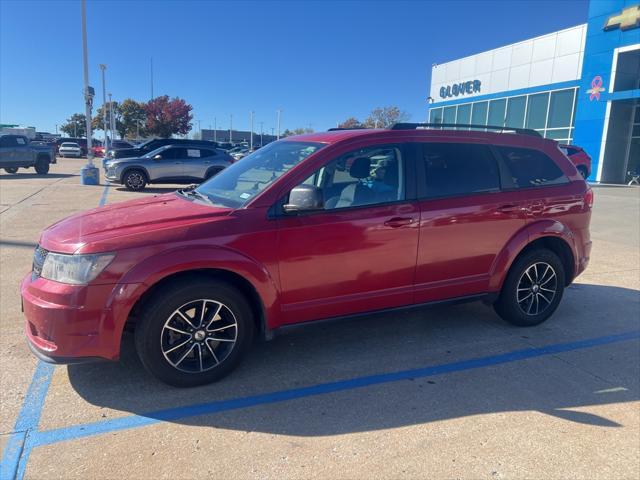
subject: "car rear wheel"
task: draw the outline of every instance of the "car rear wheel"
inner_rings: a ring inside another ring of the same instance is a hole
[[[144,172],[137,170],[130,170],[125,173],[123,179],[123,183],[128,190],[135,191],[139,191],[144,189],[146,185],[146,178]]]
[[[38,158],[34,167],[37,174],[42,175],[47,174],[49,171],[49,162],[48,158],[45,158],[42,157]]]
[[[10,167],[3,169],[8,173],[13,174],[17,173],[18,169],[17,167]]]
[[[556,254],[546,249],[535,249],[524,254],[517,258],[510,270],[504,283],[498,299],[494,305],[496,312],[506,321],[518,326],[532,326],[540,324],[549,318],[556,310],[562,297],[565,283],[565,273],[562,263]]]
[[[191,387],[210,383],[219,380],[228,374],[238,365],[250,346],[255,331],[251,308],[245,298],[239,291],[223,282],[197,277],[188,282],[173,283],[160,288],[144,305],[140,321],[135,330],[136,349],[145,368],[159,380],[177,387]]]
[[[586,179],[588,175],[587,169],[585,166],[581,165],[580,164],[577,168],[578,172],[581,174],[584,179]]]

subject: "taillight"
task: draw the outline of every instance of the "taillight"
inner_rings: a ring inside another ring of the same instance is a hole
[[[590,209],[592,208],[594,199],[594,193],[592,188],[587,188],[587,190],[584,195],[584,202],[586,206]]]

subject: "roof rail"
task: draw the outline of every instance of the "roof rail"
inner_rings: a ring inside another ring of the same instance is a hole
[[[330,128],[326,131],[335,131],[350,130],[354,130],[367,129],[367,127],[363,126],[357,126],[353,127],[338,127]]]
[[[451,129],[470,128],[482,130],[490,130],[502,133],[514,133],[539,137],[543,136],[535,130],[531,129],[502,126],[479,125],[475,124],[438,123],[395,123],[391,128],[391,130],[397,130],[428,129]]]

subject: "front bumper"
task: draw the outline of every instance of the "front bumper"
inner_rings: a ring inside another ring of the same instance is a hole
[[[82,359],[90,360],[95,358],[116,359],[119,354],[120,332],[115,327],[111,310],[106,307],[115,285],[68,285],[40,278],[32,280],[30,274],[23,279],[21,286],[22,306],[25,318],[25,333],[31,348],[37,356],[45,361],[56,363],[76,363]]]

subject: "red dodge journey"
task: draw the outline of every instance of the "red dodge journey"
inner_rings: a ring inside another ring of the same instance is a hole
[[[46,362],[67,363],[96,359],[118,359],[124,329],[134,331],[137,351],[146,369],[159,379],[174,386],[194,386],[218,380],[236,367],[257,336],[269,339],[276,332],[294,324],[446,301],[484,300],[506,321],[519,326],[534,326],[548,319],[557,308],[565,289],[588,264],[591,245],[589,230],[593,193],[572,163],[553,142],[526,130],[449,130],[421,124],[397,124],[389,129],[340,130],[286,138],[263,147],[197,187],[93,209],[64,219],[43,231],[34,255],[33,268],[21,284],[27,338],[34,353]]]

